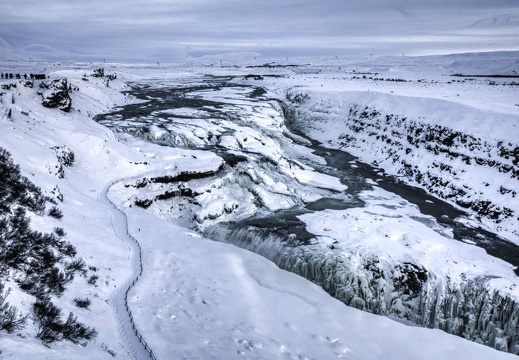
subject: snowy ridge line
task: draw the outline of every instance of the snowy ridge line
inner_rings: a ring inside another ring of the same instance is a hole
[[[129,234],[127,215],[110,200],[107,195],[110,188],[114,185],[124,180],[123,178],[110,183],[107,187],[102,190],[103,197],[116,211],[120,218],[120,219],[124,221],[124,235],[128,239],[132,240],[137,249],[136,253],[139,267],[139,271],[132,281],[125,284],[127,287],[124,293],[124,310],[125,310],[129,320],[129,324],[136,338],[142,347],[142,350],[153,360],[157,360],[157,359],[153,352],[138,330],[131,311],[128,305],[128,294],[131,289],[137,282],[143,273],[142,256],[141,257],[142,252],[140,244],[134,237]],[[120,322],[120,327],[122,332],[130,347],[132,354],[135,359],[140,359],[139,355],[133,345],[137,345],[129,338],[130,335],[125,327],[124,321],[118,309],[121,305],[117,295],[122,292],[118,292],[112,299],[113,305]],[[122,240],[124,240],[119,234],[113,221],[114,217],[112,215],[112,225],[117,236]],[[134,271],[136,265],[134,261]]]

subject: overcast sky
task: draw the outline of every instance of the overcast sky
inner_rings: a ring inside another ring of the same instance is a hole
[[[22,55],[41,59],[62,60],[153,61],[172,62],[194,57],[232,53],[253,56],[323,56],[369,54],[379,55],[445,53],[474,51],[519,50],[519,0],[246,0],[9,0],[3,2],[0,12],[0,47]]]

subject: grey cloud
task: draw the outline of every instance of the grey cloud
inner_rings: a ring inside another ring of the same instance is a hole
[[[228,52],[250,52],[274,55],[319,55],[325,52],[365,51],[371,53],[399,53],[405,51],[457,52],[467,48],[478,50],[477,41],[466,44],[466,36],[472,32],[480,38],[480,48],[499,50],[519,48],[518,39],[511,38],[510,34],[519,33],[519,8],[516,0],[497,0],[490,2],[486,0],[334,0],[313,1],[305,0],[228,0],[220,2],[212,0],[109,0],[50,0],[46,1],[18,0],[2,5],[3,20],[0,24],[0,36],[14,51],[48,57],[50,53],[60,54],[71,59],[159,60]],[[417,41],[428,38],[436,41]]]

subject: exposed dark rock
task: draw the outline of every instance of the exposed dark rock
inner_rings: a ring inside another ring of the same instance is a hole
[[[248,79],[259,80],[263,80],[263,76],[260,75],[256,75],[250,74],[248,75],[247,75],[243,78]]]
[[[104,69],[105,68],[98,68],[93,70],[93,74],[90,76],[95,77],[104,77],[105,74]]]
[[[44,81],[40,84],[40,89],[38,93],[42,98],[42,105],[49,108],[58,108],[62,110],[67,112],[71,110],[72,101],[69,95],[69,89],[67,79],[63,77],[63,79],[50,80]]]
[[[153,202],[153,201],[149,199],[139,200],[141,199],[134,201],[135,205],[136,205],[145,209],[149,207]]]
[[[16,88],[17,87],[16,83],[5,83],[7,84],[3,84],[2,83],[1,88],[5,90],[9,90],[13,88]]]
[[[516,211],[498,204],[499,200],[491,199],[484,195],[477,199],[469,198],[473,190],[460,180],[459,173],[466,172],[466,165],[476,165],[481,168],[490,168],[509,175],[511,180],[519,178],[519,148],[515,144],[489,139],[478,138],[438,124],[430,124],[414,119],[410,119],[394,114],[383,114],[373,107],[351,104],[343,133],[339,135],[336,145],[343,147],[363,147],[365,142],[370,142],[364,135],[367,135],[380,145],[380,151],[395,164],[400,164],[397,174],[412,181],[416,181],[428,191],[444,199],[448,199],[465,208],[469,208],[481,216],[492,220],[498,223],[515,215]],[[436,156],[443,155],[440,160],[429,165],[429,170],[418,168],[414,159],[414,149],[420,149]],[[303,102],[297,101],[297,97],[304,98],[304,94],[288,94],[287,97],[297,109]],[[312,112],[313,124],[320,123],[319,112]],[[514,192],[501,189],[499,194],[515,196]],[[305,124],[310,127],[315,125]]]
[[[72,166],[75,161],[75,156],[73,151],[69,149],[66,145],[63,145],[59,146],[55,146],[51,148],[55,153],[57,158],[58,158],[59,163],[63,165],[64,166],[68,167]]]

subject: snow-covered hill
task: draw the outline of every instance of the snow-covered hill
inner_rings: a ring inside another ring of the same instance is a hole
[[[245,75],[250,69],[179,69],[111,68],[105,74],[117,74],[117,78],[98,77],[89,64],[53,65],[45,64],[38,68],[25,68],[35,64],[21,64],[16,68],[9,64],[10,70],[21,72],[46,72],[50,80],[66,78],[71,100],[70,112],[43,106],[39,86],[40,80],[35,80],[32,87],[24,80],[2,80],[0,112],[0,146],[10,152],[23,174],[59,205],[64,215],[61,220],[30,214],[34,229],[51,232],[56,225],[65,229],[67,240],[77,248],[78,254],[96,276],[95,287],[89,286],[87,278],[78,277],[70,283],[62,296],[52,300],[66,312],[73,311],[81,321],[97,329],[98,337],[84,346],[66,342],[57,342],[45,347],[37,337],[37,324],[30,321],[27,327],[13,334],[0,332],[1,355],[13,359],[86,359],[145,358],[150,348],[157,359],[182,358],[258,358],[445,359],[467,357],[475,359],[514,358],[508,354],[435,330],[409,326],[346,306],[303,278],[281,270],[264,258],[231,245],[207,240],[191,229],[163,220],[132,204],[131,188],[123,186],[147,177],[170,176],[188,171],[202,172],[216,170],[223,161],[212,152],[160,146],[124,135],[116,137],[111,131],[92,120],[92,116],[136,100],[120,92],[128,88],[124,82],[137,81],[156,84],[164,79],[187,83],[197,80],[196,71],[220,74]],[[342,185],[331,177],[312,177],[313,169],[303,168],[285,176],[306,178],[296,193],[311,187],[343,189]],[[6,300],[30,316],[34,298],[26,294],[13,279],[5,278],[5,284],[13,289]],[[257,132],[250,142],[251,151],[280,162],[283,158],[268,138],[261,139]],[[263,199],[275,210],[279,205],[268,184],[289,194],[280,181],[262,174],[258,189],[264,188]],[[249,133],[237,128],[236,133],[242,140],[262,126],[269,126],[279,120],[272,112],[263,117],[246,119],[253,125]],[[126,288],[142,270],[142,274],[128,293],[127,301],[135,326],[147,347],[135,339],[129,314],[123,313]],[[500,284],[511,284],[514,276],[510,265],[494,260],[502,278],[494,281]],[[307,220],[311,230],[320,236],[322,230],[335,237],[318,218]],[[55,149],[64,149],[74,154],[74,163],[63,167],[63,152]],[[471,259],[484,258],[483,265],[494,261],[475,249],[470,252]],[[88,309],[73,306],[76,297],[91,299]],[[283,91],[301,79],[284,78],[287,83],[271,85]],[[371,228],[368,221],[358,221],[350,225]],[[389,227],[392,237],[399,227]],[[208,134],[199,133],[199,140]],[[254,119],[264,121],[254,125]],[[113,202],[125,215],[114,208]]]
[[[107,110],[117,103],[123,103],[128,100],[120,92],[126,85],[117,82],[110,88],[105,87],[102,80],[89,77],[83,82],[83,74],[92,72],[88,69],[84,71],[67,71],[50,74],[51,79],[67,77],[72,88],[73,109],[69,113],[42,106],[42,98],[38,93],[40,80],[31,81],[19,80],[4,80],[1,85],[15,84],[8,89],[2,90],[1,135],[0,146],[10,152],[14,162],[20,165],[22,172],[28,179],[41,188],[44,194],[57,203],[63,214],[62,220],[51,219],[33,214],[31,226],[40,231],[52,232],[53,227],[62,227],[67,234],[65,238],[74,245],[90,270],[89,278],[77,277],[67,288],[63,296],[51,299],[66,314],[71,311],[82,321],[98,331],[97,341],[84,347],[66,342],[54,343],[47,347],[35,338],[38,328],[30,318],[28,327],[11,335],[2,334],[0,338],[2,355],[20,359],[31,358],[111,358],[110,352],[125,354],[124,339],[110,301],[116,288],[124,283],[129,274],[128,247],[115,236],[110,221],[111,209],[101,204],[98,198],[100,191],[112,179],[130,171],[132,165],[126,159],[126,151],[119,146],[110,132],[96,125],[90,118],[92,114]],[[32,317],[31,307],[35,299],[24,293],[16,282],[8,278],[5,286],[12,289],[7,301]],[[75,160],[71,167],[64,167],[57,152],[57,148],[66,149],[73,154]],[[74,298],[89,299],[91,303],[87,309],[75,306]],[[89,285],[88,281],[95,283],[95,287]],[[20,72],[27,70],[21,67]]]

